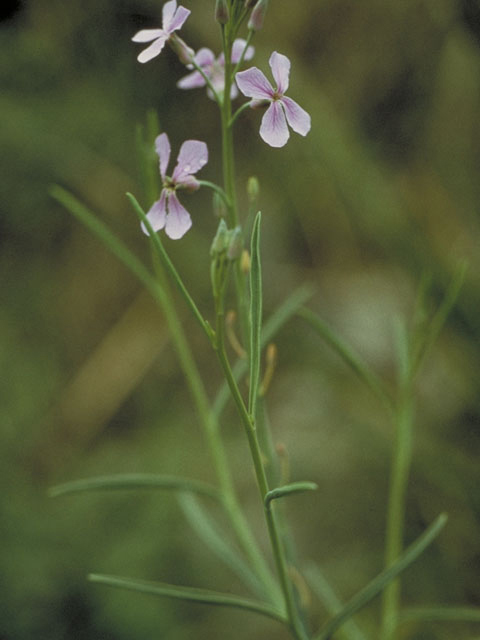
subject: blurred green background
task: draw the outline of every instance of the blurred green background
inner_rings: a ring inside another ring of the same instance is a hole
[[[220,182],[217,109],[202,90],[181,93],[174,84],[185,71],[170,50],[145,66],[135,62],[140,48],[129,40],[139,28],[158,26],[162,2],[146,0],[27,0],[4,4],[0,29],[0,140],[2,155],[0,238],[1,477],[0,512],[0,640],[87,639],[287,638],[278,625],[246,613],[175,603],[87,584],[85,574],[94,571],[244,593],[244,588],[193,533],[174,496],[166,493],[101,493],[49,500],[46,489],[57,482],[104,473],[145,471],[175,474],[215,481],[202,434],[160,314],[136,282],[106,249],[47,194],[53,182],[65,186],[95,211],[146,262],[149,248],[124,195],[130,189],[146,208],[135,160],[135,128],[154,107],[176,150],[186,137],[208,141],[211,158],[201,177]],[[475,0],[272,0],[264,30],[257,35],[255,63],[268,73],[267,59],[274,49],[292,58],[291,96],[312,114],[312,131],[305,140],[294,134],[285,149],[272,150],[258,138],[259,113],[246,113],[237,127],[239,190],[244,203],[246,179],[253,174],[260,178],[267,315],[299,284],[314,283],[312,305],[388,382],[394,380],[393,318],[410,317],[421,273],[433,274],[432,310],[438,305],[458,262],[466,258],[470,267],[458,304],[419,379],[415,450],[408,496],[406,541],[412,541],[441,510],[450,513],[450,523],[437,541],[404,576],[404,602],[480,605],[480,468],[480,348],[479,208],[480,196],[480,3]],[[275,440],[288,448],[293,479],[314,479],[321,490],[288,503],[301,558],[314,558],[345,600],[381,569],[388,473],[393,436],[387,416],[341,361],[297,318],[278,336],[279,364],[268,398]],[[211,317],[208,249],[216,228],[209,192],[184,197],[195,224],[181,242],[166,241],[167,249],[207,317]],[[231,407],[223,426],[241,501],[264,548],[266,537],[243,434]],[[219,34],[212,21],[213,0],[183,0],[192,13],[181,34],[191,46],[219,49]],[[421,640],[479,638],[480,625],[451,624],[405,625],[402,637]],[[182,318],[212,397],[221,380],[214,358],[181,301]],[[368,631],[376,628],[378,602],[357,617]],[[313,600],[314,619],[321,622],[326,612]]]

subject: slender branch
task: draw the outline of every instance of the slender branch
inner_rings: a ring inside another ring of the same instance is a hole
[[[228,122],[228,127],[232,129],[233,125],[240,115],[246,110],[251,107],[251,105],[252,101],[249,101],[240,106],[230,119],[229,124]]]

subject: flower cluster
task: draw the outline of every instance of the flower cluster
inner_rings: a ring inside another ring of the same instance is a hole
[[[289,128],[304,137],[311,129],[311,116],[292,99],[285,95],[289,87],[290,69],[290,60],[284,55],[275,51],[270,57],[269,63],[276,85],[275,89],[261,70],[256,67],[237,72],[231,80],[230,99],[237,98],[239,89],[244,96],[252,99],[244,106],[254,109],[265,108],[260,127],[260,136],[271,147],[283,147],[290,137]],[[159,55],[167,42],[191,72],[178,81],[177,86],[182,89],[207,87],[207,94],[222,106],[224,99],[226,68],[225,54],[217,56],[209,49],[204,47],[195,52],[180,39],[176,33],[183,25],[191,12],[183,6],[177,6],[177,0],[169,0],[162,8],[162,29],[142,29],[131,39],[136,42],[151,44],[138,55],[138,60],[144,63]],[[149,221],[155,231],[165,228],[166,235],[174,239],[181,238],[192,225],[190,215],[180,203],[176,194],[178,189],[196,190],[201,185],[193,176],[208,162],[208,149],[204,142],[189,140],[183,143],[178,157],[177,164],[171,177],[166,175],[170,154],[170,143],[167,135],[163,132],[156,140],[156,150],[159,156],[162,187],[160,198],[147,213]],[[232,43],[231,62],[236,69],[245,61],[251,60],[255,49],[245,40],[238,38]],[[252,9],[248,25],[250,36],[262,27],[268,0],[258,0],[245,6]],[[223,3],[216,11],[220,22],[228,20],[228,5]]]

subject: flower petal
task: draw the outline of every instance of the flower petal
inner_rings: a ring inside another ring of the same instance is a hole
[[[304,136],[311,130],[311,116],[293,100],[284,95],[280,100],[284,108],[286,117],[288,123],[294,131]]]
[[[194,59],[197,65],[203,68],[210,67],[214,63],[215,57],[213,51],[206,47],[202,47],[195,53]]]
[[[244,50],[247,43],[245,39],[237,38],[234,42],[232,47],[231,62],[236,65],[240,60]],[[244,56],[244,60],[249,60],[253,58],[254,52],[254,46],[248,46]]]
[[[169,25],[168,30],[170,33],[181,28],[188,17],[190,15],[191,11],[182,6],[179,6]]]
[[[168,31],[176,10],[177,8],[177,0],[170,0],[164,4],[162,11],[162,18],[163,24],[162,24],[164,31]]]
[[[165,225],[166,219],[166,199],[165,190],[162,190],[161,195],[159,200],[155,202],[147,213],[147,217],[154,231],[158,231],[162,229]],[[142,229],[145,234],[149,236],[148,231],[142,222]]]
[[[159,38],[154,41],[148,48],[143,51],[138,55],[137,60],[142,63],[148,62],[150,60],[160,54],[164,47],[167,37],[163,34]]]
[[[165,32],[161,29],[146,29],[138,31],[132,38],[132,41],[137,42],[149,42],[163,36]]]
[[[201,74],[197,70],[180,79],[177,83],[177,87],[183,89],[190,89],[202,87],[206,84],[205,80]]]
[[[286,56],[277,52],[273,52],[269,60],[269,62],[273,76],[277,84],[277,92],[283,95],[287,90],[289,85],[290,61]]]
[[[174,170],[172,178],[175,183],[178,184],[185,182],[187,177],[199,171],[208,161],[208,150],[207,146],[204,142],[193,140],[187,140],[182,145],[178,157],[177,164]]]
[[[155,140],[155,148],[160,160],[160,172],[163,182],[165,179],[166,173],[170,157],[171,149],[169,139],[166,133],[161,133]]]
[[[283,147],[289,139],[289,133],[285,116],[283,109],[278,101],[273,101],[263,116],[260,131],[260,135],[266,143],[273,147]]]
[[[168,198],[168,212],[166,220],[165,231],[167,235],[172,239],[179,239],[187,232],[192,225],[191,217],[185,208],[180,203],[175,193],[173,191]]]
[[[235,77],[238,87],[245,96],[257,99],[266,99],[271,100],[274,94],[273,88],[268,80],[263,73],[256,67],[252,67],[247,70],[237,73]]]

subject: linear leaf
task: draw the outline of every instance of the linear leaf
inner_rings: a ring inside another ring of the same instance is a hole
[[[270,490],[265,496],[264,502],[267,509],[270,508],[270,504],[273,500],[284,497],[303,492],[317,490],[318,486],[317,484],[309,481],[301,481],[292,483]]]
[[[99,574],[91,574],[87,577],[93,582],[152,595],[200,603],[237,608],[254,612],[274,619],[285,624],[287,619],[280,611],[266,604],[252,600],[208,590],[173,585],[164,583],[160,583]]]
[[[58,185],[54,185],[50,190],[50,194],[82,223],[141,281],[152,296],[160,305],[164,310],[166,303],[165,293],[158,283],[143,264],[109,229],[101,220],[82,203],[78,200],[70,193]]]
[[[316,314],[307,308],[303,308],[298,311],[298,315],[308,322],[313,329],[334,349],[358,376],[384,404],[391,411],[393,404],[390,394],[379,377],[369,368],[345,341],[341,338]]]
[[[390,567],[379,574],[369,583],[347,602],[339,613],[326,624],[324,628],[315,638],[315,640],[329,640],[333,634],[340,626],[360,609],[366,605],[373,599],[391,582],[402,572],[415,561],[418,557],[433,541],[439,534],[447,522],[447,516],[441,513],[420,537],[401,554],[396,562]]]
[[[53,487],[49,491],[49,496],[54,497],[74,493],[102,490],[123,490],[146,489],[164,489],[184,491],[205,495],[220,500],[220,494],[216,488],[206,483],[181,477],[151,474],[121,474],[95,477],[73,481]]]
[[[457,269],[445,293],[445,295],[437,311],[431,321],[425,334],[424,338],[419,345],[413,357],[412,372],[413,376],[419,369],[426,356],[436,341],[445,324],[448,316],[456,302],[465,278],[467,266],[463,262]]]
[[[263,301],[261,264],[260,253],[260,236],[261,212],[258,212],[254,222],[251,240],[250,294],[250,345],[249,358],[250,368],[249,391],[248,409],[251,416],[255,418],[258,389],[260,375],[261,353],[262,299]]]
[[[329,614],[334,615],[338,613],[343,608],[343,604],[319,567],[314,563],[310,563],[305,570],[306,576],[312,589],[316,594]],[[347,640],[367,640],[366,636],[353,619],[346,620],[339,632]]]
[[[475,622],[480,623],[480,608],[475,607],[447,606],[435,606],[427,607],[413,607],[404,609],[400,614],[400,623],[407,622],[431,622],[435,621],[456,622]]]
[[[253,592],[260,596],[264,595],[265,589],[260,581],[241,555],[237,551],[229,542],[223,531],[220,531],[217,523],[208,514],[196,498],[192,495],[182,494],[178,499],[186,517],[192,527],[210,550],[238,575],[243,581]]]

